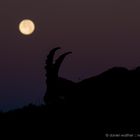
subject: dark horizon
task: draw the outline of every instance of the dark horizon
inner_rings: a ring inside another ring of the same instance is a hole
[[[50,50],[45,62],[45,78],[47,89],[43,97],[44,105],[37,106],[32,104],[30,104],[18,109],[12,110],[8,112],[0,112],[0,118],[1,124],[8,125],[12,122],[17,123],[20,127],[27,126],[30,128],[30,132],[35,129],[40,131],[40,125],[43,130],[45,125],[45,131],[49,129],[48,133],[52,132],[53,134],[58,133],[64,135],[60,135],[62,137],[65,135],[69,137],[67,134],[73,135],[75,133],[78,137],[83,135],[87,137],[89,136],[89,134],[99,137],[111,137],[111,134],[115,134],[117,132],[120,134],[124,133],[124,132],[128,134],[130,132],[136,134],[131,137],[138,137],[137,133],[139,130],[134,128],[138,128],[139,124],[139,96],[140,90],[139,86],[140,76],[140,66],[133,70],[129,70],[123,67],[114,67],[106,71],[99,75],[75,83],[75,82],[68,80],[59,76],[59,71],[63,62],[72,52],[65,52],[61,54],[56,57],[56,53],[62,48],[57,47]],[[34,127],[33,123],[37,126],[39,123],[39,127]],[[95,131],[91,131],[91,127],[89,127],[89,123],[93,130],[95,129]],[[76,132],[80,129],[79,133]],[[54,135],[58,137],[58,135]],[[126,136],[129,137],[129,135]]]
[[[25,1],[20,1],[14,0],[9,2],[3,0],[0,4],[1,13],[0,14],[1,19],[0,34],[0,64],[1,68],[0,73],[0,110],[7,110],[21,107],[30,103],[37,104],[43,103],[42,100],[46,90],[45,79],[45,72],[44,68],[46,56],[52,48],[59,46],[62,48],[57,54],[58,55],[67,51],[72,51],[72,54],[64,61],[60,70],[60,76],[61,76],[74,81],[78,81],[99,74],[112,67],[116,66],[120,66],[132,69],[140,65],[140,15],[140,1],[133,1],[117,0],[113,1],[109,0],[106,1],[102,0],[97,0],[93,1],[89,0],[84,1],[76,0],[67,1],[59,0],[61,1],[51,0],[47,1],[43,0],[39,0],[35,1],[31,0]],[[23,36],[18,30],[18,23],[25,18],[30,18],[36,23],[36,31],[30,36]]]

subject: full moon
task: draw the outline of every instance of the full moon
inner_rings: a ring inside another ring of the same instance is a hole
[[[35,25],[33,21],[29,19],[26,19],[22,20],[19,24],[19,31],[24,35],[30,35],[34,32],[35,28]]]

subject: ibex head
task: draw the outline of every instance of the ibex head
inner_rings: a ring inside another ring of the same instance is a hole
[[[71,52],[67,52],[59,56],[55,61],[54,63],[54,58],[55,52],[59,49],[61,48],[59,47],[52,49],[47,57],[45,69],[46,69],[46,73],[47,81],[46,79],[47,87],[47,91],[44,97],[44,100],[46,104],[49,100],[53,100],[56,96],[55,93],[57,89],[58,79],[59,78],[58,75],[60,67],[64,59],[68,54],[73,53]]]

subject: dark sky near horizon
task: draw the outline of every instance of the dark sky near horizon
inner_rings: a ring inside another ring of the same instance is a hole
[[[63,48],[57,52],[57,56],[66,51],[73,51],[72,55],[68,56],[63,63],[60,72],[60,76],[76,81],[98,74],[114,66],[122,66],[130,69],[134,68],[140,64],[140,0],[129,1],[131,0],[58,0],[26,0],[22,1],[18,0],[0,0],[0,20],[1,18],[0,27],[0,110],[7,110],[21,107],[30,103],[38,104],[43,103],[42,99],[46,90],[45,81],[45,72],[44,67],[46,55],[48,54],[50,49],[59,46]],[[36,25],[36,31],[30,36],[25,36],[19,33],[18,28],[19,22],[25,18],[32,19]]]

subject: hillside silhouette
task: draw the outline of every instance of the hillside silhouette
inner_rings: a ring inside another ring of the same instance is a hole
[[[46,72],[47,80],[46,79],[47,87],[47,91],[44,97],[44,100],[46,104],[65,104],[69,106],[70,108],[72,107],[76,108],[81,109],[85,111],[89,110],[88,113],[93,110],[101,113],[102,111],[104,118],[109,119],[110,117],[110,120],[115,117],[116,119],[116,116],[123,120],[124,123],[130,114],[131,116],[130,111],[135,111],[132,113],[136,113],[139,105],[139,101],[140,85],[139,87],[140,79],[140,67],[135,68],[137,69],[129,70],[128,69],[121,67],[114,67],[104,72],[99,75],[83,80],[77,83],[74,82],[63,78],[59,77],[59,69],[61,64],[66,56],[72,52],[67,52],[63,54],[54,61],[53,59],[56,51],[60,49],[61,48],[55,48],[50,51],[50,52],[47,58],[46,65],[45,70],[46,68]],[[104,114],[105,110],[106,114]]]
[[[96,76],[91,77],[81,81],[77,83],[61,77],[59,77],[59,70],[61,65],[63,61],[67,55],[71,54],[71,52],[67,52],[61,55],[54,61],[54,54],[61,48],[58,47],[51,50],[47,57],[45,68],[46,72],[46,84],[47,88],[46,92],[44,96],[44,105],[36,106],[31,104],[25,107],[7,112],[1,113],[0,116],[0,120],[5,121],[14,120],[20,123],[24,121],[34,124],[38,123],[40,126],[44,126],[49,130],[54,130],[51,132],[58,132],[62,131],[67,134],[73,133],[81,135],[86,135],[86,137],[88,133],[93,133],[96,135],[105,129],[108,130],[111,128],[129,128],[138,127],[140,123],[139,107],[140,107],[139,99],[140,89],[140,66],[135,69],[131,70],[121,67],[115,67],[108,70]],[[77,131],[77,129],[81,131],[79,134]],[[74,128],[70,131],[70,127]],[[60,125],[62,128],[61,130]],[[65,130],[68,129],[68,131]]]

